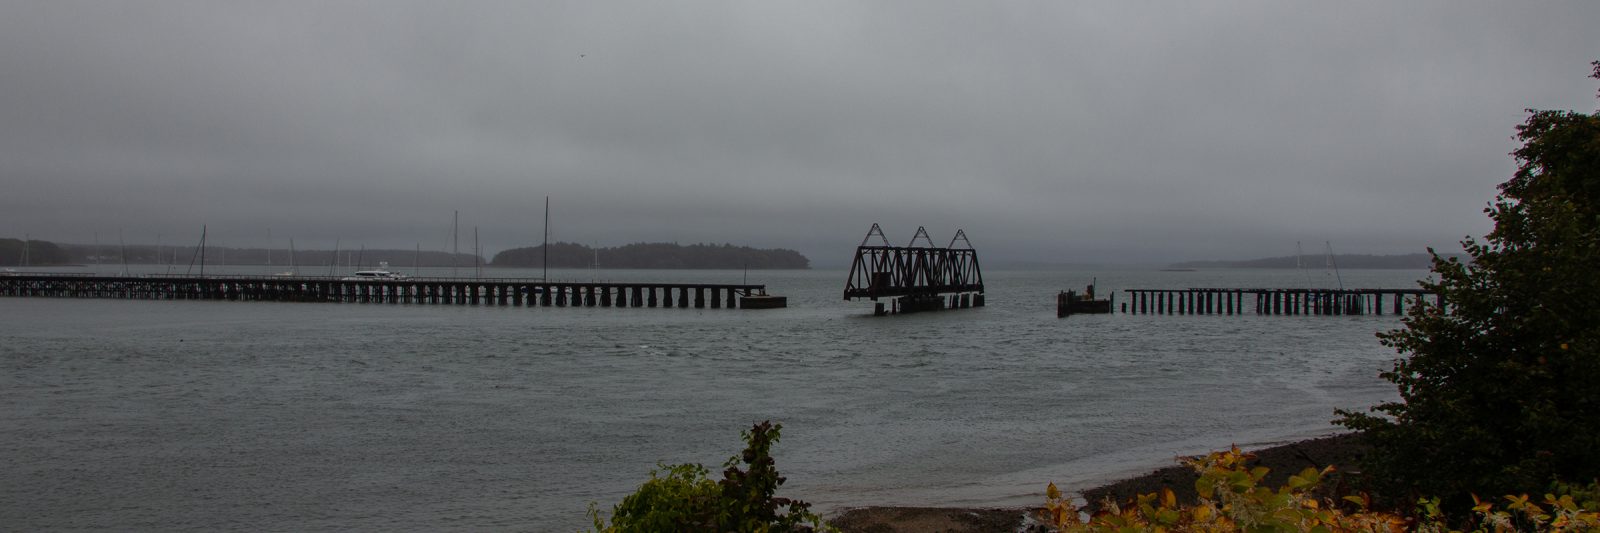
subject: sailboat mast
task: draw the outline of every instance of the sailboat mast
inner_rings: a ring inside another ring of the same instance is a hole
[[[207,226],[203,225],[202,237],[200,245],[199,255],[200,267],[200,276],[204,278],[204,269],[206,257]]]
[[[542,279],[548,282],[548,264],[549,210],[549,197],[547,195],[545,205],[545,216],[543,234],[543,243],[541,247],[543,254],[542,264],[543,270]]]
[[[1313,288],[1311,278],[1309,274],[1306,270],[1302,259],[1303,255],[1303,250],[1301,241],[1296,241],[1296,261],[1297,269],[1299,269],[1305,280],[1305,284],[1306,288]]]
[[[1333,268],[1338,284],[1339,289],[1343,291],[1342,277],[1339,272],[1331,246],[1331,241],[1325,241],[1327,249],[1327,258],[1329,265]]]
[[[129,276],[128,265],[125,241],[121,232],[119,229],[119,244],[122,266],[122,270],[121,275],[125,277]]]
[[[458,273],[457,269],[458,265],[459,245],[459,212],[457,209],[454,213],[452,232],[452,246],[453,246],[451,259],[452,273],[452,277],[457,277]]]
[[[474,226],[474,255],[475,277],[480,278],[482,277],[482,272],[481,249],[479,242],[478,226]]]

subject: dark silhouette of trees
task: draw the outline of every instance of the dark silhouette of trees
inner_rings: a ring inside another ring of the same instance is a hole
[[[557,268],[589,268],[596,265],[603,268],[648,269],[809,269],[809,260],[796,251],[784,249],[757,249],[743,246],[702,244],[684,246],[674,243],[638,243],[612,248],[592,248],[579,244],[560,242],[549,245],[549,266]],[[544,251],[542,246],[509,249],[495,255],[491,262],[491,266],[538,268],[543,266]]]
[[[72,263],[68,253],[55,243],[45,241],[4,238],[0,240],[0,265],[10,267],[22,265],[25,252],[28,265],[35,266],[62,265]]]

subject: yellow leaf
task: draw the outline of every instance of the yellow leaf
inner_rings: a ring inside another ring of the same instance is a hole
[[[1177,507],[1175,495],[1170,488],[1163,487],[1162,492],[1162,506],[1169,508]]]

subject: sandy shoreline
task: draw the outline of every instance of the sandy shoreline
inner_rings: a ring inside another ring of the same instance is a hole
[[[847,533],[945,532],[962,533],[1012,532],[1022,528],[1031,508],[940,508],[918,507],[864,507],[844,511],[830,518],[831,523]],[[1308,467],[1320,468],[1330,464],[1345,467],[1352,464],[1366,452],[1366,447],[1359,443],[1353,434],[1342,434],[1252,450],[1256,457],[1254,464],[1267,467],[1272,470],[1263,482],[1269,487],[1284,484],[1288,477]],[[1170,487],[1181,500],[1191,502],[1195,499],[1193,484],[1197,477],[1189,467],[1178,465],[1175,460],[1173,465],[1138,476],[1082,491],[1083,500],[1093,506],[1109,497],[1120,501],[1130,499],[1138,494],[1158,491],[1162,487]],[[1038,501],[1044,502],[1042,491]]]

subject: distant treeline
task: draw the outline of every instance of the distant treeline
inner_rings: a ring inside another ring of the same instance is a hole
[[[809,269],[809,260],[797,251],[782,249],[759,249],[742,246],[701,244],[683,246],[676,243],[640,243],[608,248],[593,248],[580,244],[562,242],[549,244],[549,266],[556,268],[589,268],[597,265],[601,268],[646,269]],[[539,268],[544,266],[544,246],[535,246],[507,250],[495,255],[490,264],[499,267]]]
[[[100,245],[61,244],[73,264],[184,264],[197,263],[201,260],[196,246],[172,246],[104,244]],[[375,266],[380,262],[388,262],[392,268],[408,268],[414,265],[425,267],[474,267],[483,259],[470,254],[451,254],[446,252],[391,249],[357,249],[337,250],[337,264],[352,267]],[[206,246],[204,260],[206,264],[221,265],[327,266],[334,262],[335,250],[302,250],[251,248],[238,248]]]
[[[45,266],[71,264],[72,260],[69,255],[61,246],[47,241],[0,238],[0,266],[10,267],[25,266]]]
[[[1333,254],[1331,264],[1340,268],[1363,269],[1415,269],[1424,270],[1431,267],[1431,255],[1425,253],[1390,255]],[[1222,261],[1193,261],[1171,264],[1171,268],[1296,268],[1302,265],[1307,268],[1326,268],[1330,266],[1329,256],[1324,255],[1308,255],[1304,256],[1288,256],[1246,260]],[[1445,257],[1454,257],[1465,260],[1465,254],[1440,254]]]

